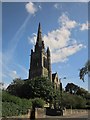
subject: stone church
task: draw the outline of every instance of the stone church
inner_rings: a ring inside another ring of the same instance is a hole
[[[36,77],[42,77],[40,76],[44,77],[48,77],[51,81],[52,82],[54,83],[56,90],[60,85],[60,80],[58,78],[58,74],[56,73],[52,74],[51,65],[51,58],[49,46],[45,52],[45,48],[44,41],[42,39],[42,32],[40,23],[39,22],[37,37],[36,43],[34,47],[34,51],[32,48],[31,51],[30,64],[29,75],[29,79],[32,79]]]

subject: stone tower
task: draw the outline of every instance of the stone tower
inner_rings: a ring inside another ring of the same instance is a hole
[[[36,77],[41,77],[41,76],[45,77],[49,77],[52,82],[51,64],[51,60],[49,47],[48,47],[46,52],[45,50],[44,41],[42,39],[42,34],[40,22],[38,28],[37,39],[36,44],[34,50],[31,49],[31,53],[30,64],[29,75],[29,79],[32,79]]]

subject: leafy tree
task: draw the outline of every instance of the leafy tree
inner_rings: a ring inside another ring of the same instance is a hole
[[[83,66],[80,70],[80,74],[79,72],[80,80],[81,78],[84,82],[84,76],[90,72],[90,60],[88,60],[84,67]]]
[[[67,92],[63,93],[62,98],[62,106],[66,107],[67,108],[72,108],[70,107],[75,108],[74,105],[75,107],[75,102],[73,98],[73,95],[69,93],[65,93]],[[66,100],[66,98],[67,98],[67,99]]]
[[[81,88],[78,86],[72,83],[68,83],[65,88],[65,91],[71,93],[71,94],[75,94],[81,96],[86,99],[86,97],[88,93],[88,91],[82,88]]]
[[[80,96],[75,96],[76,104],[76,108],[80,108],[78,109],[82,108],[86,108],[86,99]]]
[[[85,98],[87,93],[89,92],[84,89],[79,87],[79,88],[76,93],[78,95],[83,96],[81,97]]]
[[[25,82],[25,81],[20,78],[15,78],[12,83],[8,86],[6,90],[11,94],[17,96],[22,97],[23,96],[22,87]]]
[[[30,99],[30,98],[34,99],[32,98],[40,98],[44,99],[46,102],[50,102],[49,103],[53,101],[54,96],[54,92],[53,83],[51,83],[50,79],[49,79],[45,77],[38,77],[30,80],[26,80],[26,81],[20,79],[16,79],[8,86],[7,91],[13,95],[20,96],[18,97]]]
[[[85,95],[87,108],[90,109],[90,93],[88,91],[86,95]]]
[[[23,94],[24,96],[22,97],[25,97],[29,99],[30,98],[41,98],[48,102],[50,102],[52,100],[53,94],[53,86],[51,82],[48,78],[40,77],[36,77],[38,78],[35,78],[31,80],[27,80],[23,86],[22,91],[23,89]]]
[[[71,93],[72,94],[76,94],[76,93],[79,88],[78,86],[72,83],[68,83],[65,88],[65,91]]]
[[[76,109],[77,108],[85,108],[86,106],[86,99],[85,99],[81,96],[75,95],[68,93],[64,92],[63,95],[62,100],[63,98],[62,103],[62,105],[67,108],[71,108],[71,107]],[[67,98],[67,99],[66,100],[66,98]]]
[[[45,103],[46,102],[42,99],[40,98],[36,98],[32,100],[33,107],[39,108],[43,108]]]

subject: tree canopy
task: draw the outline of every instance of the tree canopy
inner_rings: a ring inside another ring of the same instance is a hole
[[[38,77],[31,80],[28,80],[24,81],[20,79],[17,79],[15,80],[8,86],[7,91],[13,95],[20,96],[18,97],[30,99],[31,98],[41,98],[48,102],[52,101],[54,97],[55,93],[54,95],[55,92],[53,87],[53,83],[51,83],[51,82],[48,78],[42,77]]]
[[[13,95],[21,97],[23,96],[22,87],[24,85],[25,81],[20,78],[16,78],[12,81],[14,82],[11,82],[11,83],[7,88],[6,90]]]
[[[68,83],[65,88],[65,91],[71,94],[74,94],[79,95],[83,97],[85,97],[88,93],[88,91],[82,88],[77,85],[76,85],[73,83]]]
[[[68,83],[65,88],[65,91],[60,92],[60,89],[54,89],[53,84],[48,78],[42,77],[38,77],[30,80],[26,80],[16,79],[8,86],[7,91],[11,94],[17,96],[21,98],[28,99],[28,100],[30,99],[34,99],[34,101],[32,102],[36,107],[39,106],[43,106],[44,102],[41,100],[43,100],[48,103],[51,103],[48,105],[57,105],[61,104],[61,100],[63,105],[64,106],[68,108],[70,108],[71,105],[74,108],[79,108],[86,107],[86,103],[88,106],[90,103],[90,99],[89,101],[90,94],[88,94],[88,91],[84,90],[85,89],[78,87],[80,86],[73,84],[75,83]],[[38,102],[38,98],[40,98],[40,99]],[[9,99],[8,96],[7,99]],[[80,101],[82,102],[79,102]]]
[[[45,99],[44,100],[49,102],[52,98],[53,94],[53,85],[49,79],[47,78],[42,77],[38,77],[36,78],[35,78],[31,80],[27,80],[23,86],[23,92],[25,96],[24,97],[26,96],[28,98],[36,98],[37,97]]]
[[[79,72],[80,80],[81,78],[84,82],[84,76],[90,72],[90,60],[88,60],[84,67],[83,66],[80,70],[80,74]]]
[[[78,86],[72,83],[68,83],[65,88],[65,91],[70,93],[73,94],[71,93],[75,94],[79,88]]]
[[[86,99],[85,99],[81,96],[79,96],[75,94],[74,95],[69,93],[64,92],[62,98],[62,105],[66,107],[67,108],[71,108],[71,107],[75,109],[76,108],[85,108],[86,106]]]

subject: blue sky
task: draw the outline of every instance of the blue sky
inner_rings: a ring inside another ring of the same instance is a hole
[[[59,78],[61,78],[62,83],[64,88],[68,82],[72,82],[86,89],[88,89],[88,84],[87,75],[85,78],[85,82],[83,83],[79,78],[79,70],[86,62],[88,58],[88,7],[88,3],[74,3],[66,2],[62,3],[62,2],[57,3],[53,2],[53,3],[46,2],[40,3],[41,2],[35,3],[15,2],[11,3],[9,2],[7,3],[3,3],[2,8],[2,19],[3,23],[2,34],[2,58],[3,56],[2,65],[3,70],[2,75],[3,81],[5,85],[6,86],[11,83],[14,78],[16,77],[20,77],[23,79],[28,77],[28,72],[30,65],[30,51],[33,47],[35,43],[38,26],[39,21],[41,23],[43,40],[44,40],[46,48],[48,46],[49,46],[51,51],[52,67],[52,72],[58,72]],[[65,77],[68,79],[63,79],[63,77]]]

